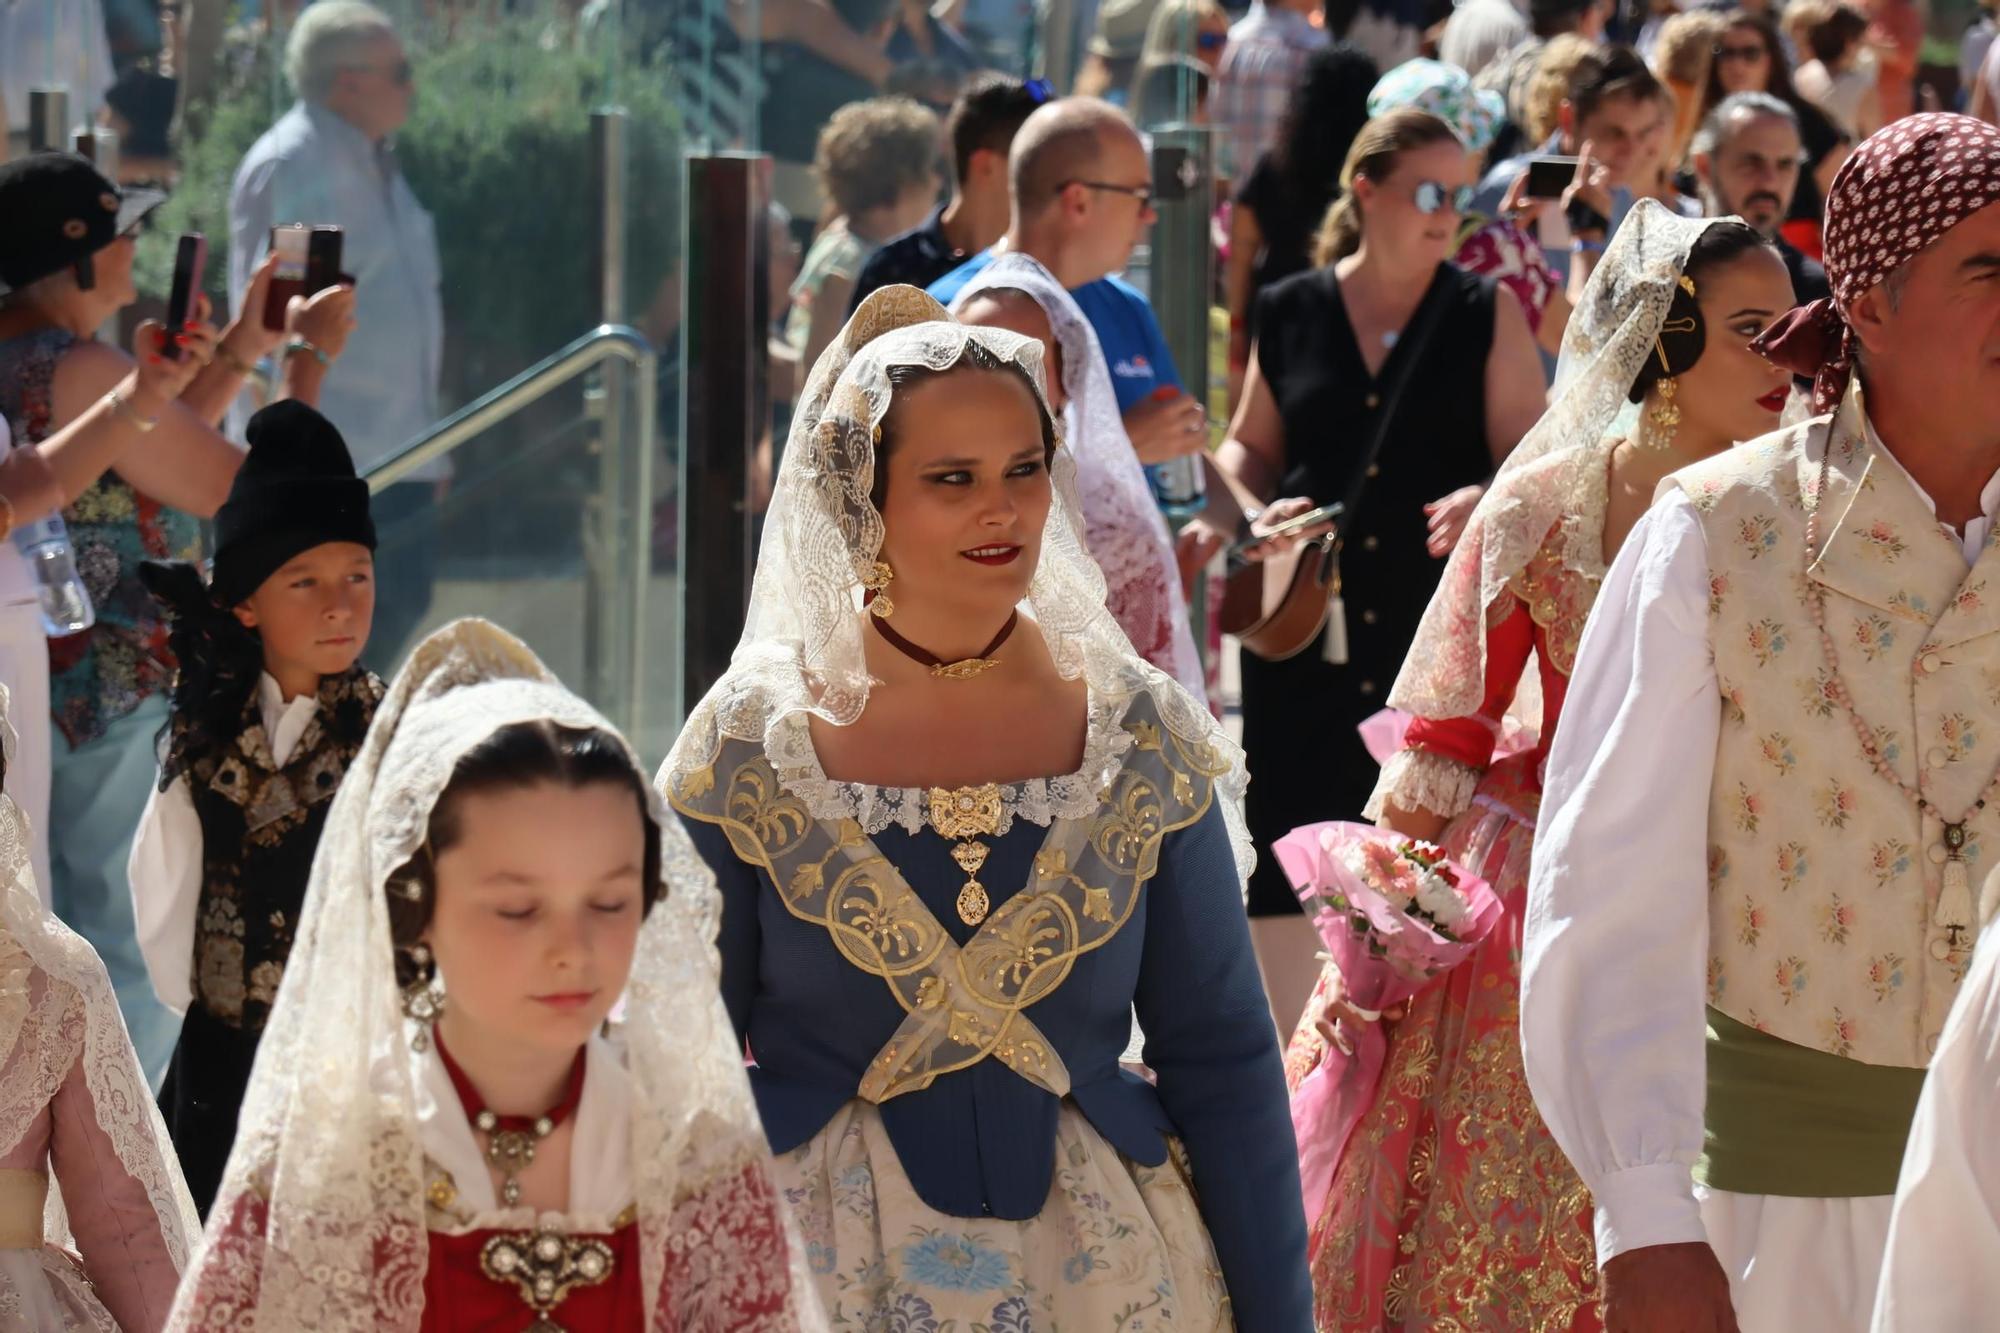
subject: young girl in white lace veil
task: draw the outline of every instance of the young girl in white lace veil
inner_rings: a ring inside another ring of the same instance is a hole
[[[1023,253],[1003,254],[962,289],[951,305],[954,314],[978,323],[1031,331],[1007,320],[1006,299],[1013,294],[1034,304],[1049,332],[1033,331],[1058,350],[1057,373],[1049,374],[1052,405],[1061,415],[1065,438],[1075,462],[1086,548],[1106,577],[1107,606],[1142,658],[1163,670],[1198,698],[1207,698],[1204,668],[1191,631],[1174,545],[1122,421],[1104,355],[1093,328],[1072,297],[1037,260]]]
[[[1083,549],[1072,461],[1041,390],[1042,345],[1007,330],[963,326],[913,287],[875,292],[814,369],[775,487],[745,632],[726,675],[696,709],[659,778],[723,885],[723,998],[756,1063],[751,1083],[830,1318],[840,1327],[1051,1329],[1299,1330],[1309,1323],[1303,1221],[1277,1051],[1243,915],[1242,757],[1197,699],[1138,655],[1104,606],[1104,580]],[[1135,1010],[1157,1087],[1119,1069]]]
[[[161,1327],[200,1225],[102,964],[88,943],[43,909],[33,880],[26,820],[9,796],[0,796],[0,1330],[40,1333],[148,1333]],[[0,739],[7,767],[16,757],[16,735],[5,719],[6,691],[0,687]]]
[[[504,630],[467,619],[420,644],[391,687],[336,798],[317,852],[303,920],[265,1034],[205,1243],[175,1305],[169,1328],[338,1333],[631,1329],[671,1333],[789,1330],[824,1326],[782,1208],[715,978],[716,886],[675,821],[664,817],[623,739]],[[622,991],[623,1021],[604,1025]]]
[[[1591,1201],[1536,1112],[1521,1066],[1518,1014],[1522,917],[1544,757],[1556,726],[1581,635],[1609,561],[1668,473],[1774,428],[1789,378],[1748,348],[1753,337],[1793,304],[1788,276],[1779,256],[1740,220],[1687,220],[1643,199],[1622,224],[1567,327],[1553,404],[1505,464],[1475,513],[1426,612],[1389,703],[1414,715],[1402,751],[1386,764],[1367,813],[1391,829],[1442,844],[1457,861],[1490,881],[1508,913],[1472,955],[1388,1019],[1340,1003],[1337,975],[1323,977],[1287,1056],[1294,1083],[1355,1023],[1392,1021],[1387,1070],[1374,1104],[1352,1134],[1325,1197],[1307,1200],[1320,1329],[1427,1329],[1449,1322],[1517,1328],[1598,1329]],[[1494,761],[1498,725],[1517,700],[1538,703],[1539,742],[1527,751]]]

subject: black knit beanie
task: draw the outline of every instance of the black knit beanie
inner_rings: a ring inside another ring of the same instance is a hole
[[[374,550],[377,543],[366,482],[358,478],[345,442],[334,426],[312,407],[286,399],[258,411],[247,427],[249,451],[216,518],[211,593],[221,606],[237,606],[288,561],[308,549],[330,542],[353,542]]]

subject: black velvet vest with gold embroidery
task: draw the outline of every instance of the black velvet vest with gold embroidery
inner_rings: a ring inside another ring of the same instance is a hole
[[[300,913],[317,844],[335,791],[362,743],[385,686],[374,674],[358,667],[342,675],[323,678],[316,709],[286,765],[275,764],[255,695],[246,703],[242,727],[219,753],[174,756],[187,778],[203,837],[203,870],[192,963],[195,1001],[217,1021],[250,1031],[261,1030],[277,992]]]

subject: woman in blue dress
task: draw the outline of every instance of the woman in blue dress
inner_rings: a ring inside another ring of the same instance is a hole
[[[745,631],[728,673],[696,709],[660,780],[723,884],[723,998],[753,1060],[752,1087],[832,1325],[910,1330],[1309,1330],[1311,1324],[1300,1188],[1275,1036],[1250,947],[1241,889],[1251,856],[1241,817],[1243,758],[1197,700],[1137,656],[1104,607],[1104,581],[1082,548],[1072,466],[1042,392],[1041,345],[1003,330],[962,326],[916,289],[892,287],[871,295],[813,370],[774,491]],[[1120,1065],[1131,1041],[1152,1082]]]

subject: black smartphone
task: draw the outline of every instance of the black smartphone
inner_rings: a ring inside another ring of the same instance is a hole
[[[1578,158],[1574,156],[1548,155],[1531,156],[1527,166],[1526,197],[1541,199],[1559,199],[1575,178]]]
[[[194,315],[208,257],[208,247],[204,236],[199,233],[186,233],[179,238],[166,318],[163,354],[171,359],[181,359],[182,349],[176,341]]]
[[[341,282],[344,235],[342,228],[331,225],[315,225],[309,231],[303,295],[309,298]]]

